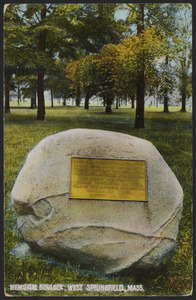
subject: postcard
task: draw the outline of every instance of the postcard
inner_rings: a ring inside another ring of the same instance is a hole
[[[13,297],[41,296],[50,297],[67,297],[118,296],[122,297],[165,296],[192,296],[193,286],[192,240],[193,234],[192,161],[192,6],[189,2],[179,3],[139,3],[135,1],[130,3],[51,2],[25,2],[4,4],[3,27],[4,65],[4,257],[4,294]]]

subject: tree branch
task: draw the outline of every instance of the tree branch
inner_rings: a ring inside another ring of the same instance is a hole
[[[128,6],[134,10],[136,13],[137,11],[133,6],[128,3],[126,3],[127,5]]]
[[[37,12],[35,12],[35,15],[39,23],[40,23],[41,20],[39,18],[37,14]],[[35,19],[34,19],[35,20]],[[36,21],[35,22],[36,22]],[[38,24],[38,23],[37,23]]]

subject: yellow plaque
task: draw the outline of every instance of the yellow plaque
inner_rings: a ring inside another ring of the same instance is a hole
[[[146,165],[145,161],[112,159],[82,158],[71,158],[70,187],[70,198],[81,199],[117,200],[140,201],[147,201],[146,170]]]

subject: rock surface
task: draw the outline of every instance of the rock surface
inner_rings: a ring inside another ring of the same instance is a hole
[[[155,147],[150,142],[135,137],[119,133],[98,130],[74,129],[55,134],[47,137],[37,144],[33,150],[29,153],[23,166],[17,178],[11,194],[12,204],[17,214],[18,228],[22,236],[31,248],[40,252],[49,254],[65,261],[69,261],[83,269],[94,269],[106,273],[118,272],[133,265],[137,267],[148,267],[158,266],[175,248],[182,207],[183,195],[182,189],[175,176]],[[70,167],[70,161],[72,156],[79,157],[141,160],[145,160],[147,168],[147,190],[148,202],[97,200],[83,200],[69,199]]]
[[[29,247],[27,243],[23,242],[19,242],[19,243],[15,245],[12,249],[10,253],[14,256],[18,258],[26,258],[30,257],[34,254],[30,247]]]

